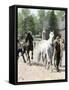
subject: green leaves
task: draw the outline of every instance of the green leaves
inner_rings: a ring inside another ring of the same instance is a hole
[[[54,10],[52,10],[50,14],[49,21],[49,29],[50,31],[54,31],[55,38],[57,36],[59,31],[58,30],[57,17],[54,12]]]
[[[63,14],[64,16],[64,11],[56,10],[50,10],[36,9],[36,10],[35,12],[33,8],[31,13],[31,9],[24,9],[26,8],[22,9],[19,11],[18,12],[18,32],[20,35],[24,35],[25,32],[30,31],[31,31],[33,35],[39,34],[41,37],[41,34],[43,30],[44,29],[49,32],[52,31],[54,31],[55,37],[59,34],[59,30],[58,26],[59,20],[57,19],[62,18]]]
[[[25,27],[24,26],[25,31],[30,31],[34,34],[35,29],[35,25],[34,20],[32,15],[28,16],[26,19],[25,17],[24,25]]]

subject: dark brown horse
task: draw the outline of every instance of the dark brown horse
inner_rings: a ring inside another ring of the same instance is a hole
[[[29,64],[30,62],[30,57],[29,53],[31,50],[32,54],[31,60],[32,58],[33,60],[33,38],[30,32],[27,34],[26,40],[25,38],[26,45],[26,49],[28,57],[27,60],[29,60]]]

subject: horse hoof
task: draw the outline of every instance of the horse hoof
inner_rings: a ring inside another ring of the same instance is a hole
[[[30,58],[33,59],[33,57]]]
[[[57,72],[60,72],[59,68],[58,70],[57,68]]]
[[[23,62],[26,63],[26,61]]]

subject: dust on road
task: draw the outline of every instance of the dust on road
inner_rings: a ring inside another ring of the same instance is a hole
[[[25,63],[24,63],[22,58],[19,58],[18,61],[18,82],[32,81],[36,81],[47,80],[52,80],[65,79],[65,68],[64,67],[60,68],[61,72],[56,72],[56,70],[52,70],[54,71],[52,72],[49,70],[45,69],[44,65],[41,63],[40,64],[32,63],[31,67],[28,63],[29,62]],[[32,60],[32,62],[33,62],[33,61]]]

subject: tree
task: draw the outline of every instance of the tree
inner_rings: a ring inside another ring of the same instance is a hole
[[[18,34],[20,34],[20,36],[24,36],[25,28],[25,18],[27,18],[30,14],[30,13],[29,9],[21,9],[20,13],[18,10]]]
[[[52,10],[50,14],[49,23],[49,29],[50,31],[54,31],[54,39],[58,34],[59,36],[59,31],[57,22],[57,18],[54,12],[54,10]]]
[[[39,28],[40,26],[39,30],[40,28],[40,32],[43,31],[43,27],[45,18],[45,10],[38,10],[39,23]]]
[[[30,14],[30,10],[28,9],[22,9],[22,13],[23,17],[24,18],[28,17]]]
[[[22,30],[23,26],[23,17],[21,13],[19,11],[18,16],[18,32],[21,33],[22,33],[23,29]]]
[[[33,14],[33,18],[35,25],[35,34],[39,34],[40,30],[40,26],[38,16],[34,16]]]
[[[62,18],[65,14],[65,12],[60,10],[58,12],[56,11],[57,16],[58,18]]]
[[[31,31],[33,35],[34,33],[35,35],[35,25],[34,20],[32,15],[28,16],[26,19],[25,17],[24,24],[24,29],[26,32]]]

